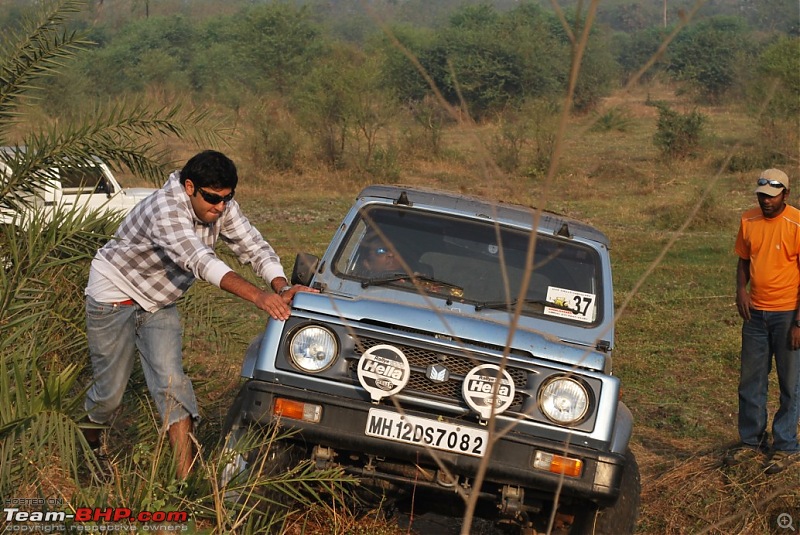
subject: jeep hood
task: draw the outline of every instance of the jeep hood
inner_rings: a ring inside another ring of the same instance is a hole
[[[338,297],[331,294],[301,293],[294,295],[292,309],[337,317],[341,320],[394,327],[449,336],[469,342],[473,341],[502,348],[507,344],[509,324],[497,321],[496,317],[477,318],[460,313],[392,301],[361,297],[355,299]],[[552,361],[564,365],[603,371],[607,355],[584,345],[519,326],[514,331],[511,348],[525,353],[538,359]]]

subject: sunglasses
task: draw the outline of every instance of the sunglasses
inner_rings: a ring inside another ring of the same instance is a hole
[[[199,192],[203,199],[208,203],[212,205],[216,205],[220,203],[228,203],[234,198],[235,191],[231,191],[228,195],[223,196],[216,194],[208,192],[198,187],[195,191]]]
[[[784,189],[785,188],[784,184],[779,181],[775,180],[771,180],[764,178],[759,178],[757,182],[757,186],[764,186],[768,185],[772,187]]]
[[[373,252],[375,255],[380,256],[385,254],[389,252],[388,248],[380,247],[375,249],[374,248]]]

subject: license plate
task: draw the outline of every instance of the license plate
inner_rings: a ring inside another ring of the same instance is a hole
[[[377,409],[370,409],[365,430],[366,435],[409,444],[422,445],[441,450],[478,457],[483,457],[488,441],[488,434],[486,430],[458,425],[450,423]]]

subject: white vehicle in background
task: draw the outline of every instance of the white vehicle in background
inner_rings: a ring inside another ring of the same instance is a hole
[[[97,212],[117,212],[123,217],[139,202],[156,190],[152,188],[123,188],[106,164],[96,156],[89,160],[78,162],[74,165],[49,168],[39,172],[40,182],[33,192],[7,195],[0,207],[0,224],[10,224],[19,225],[36,213],[44,214],[45,221],[51,220],[56,209],[61,213],[74,209],[84,210],[84,213]],[[5,182],[12,176],[12,170],[7,162],[14,158],[14,152],[25,148],[11,147],[0,147],[0,182]]]

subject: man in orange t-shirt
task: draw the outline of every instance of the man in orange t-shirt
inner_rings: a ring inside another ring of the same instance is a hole
[[[744,213],[741,220],[735,247],[738,257],[736,302],[739,314],[743,318],[738,427],[741,442],[726,454],[723,464],[730,466],[759,457],[763,453],[769,453],[764,470],[769,474],[779,473],[800,458],[797,434],[798,414],[800,410],[800,285],[800,210],[786,204],[790,192],[787,174],[777,169],[769,169],[761,173],[756,190],[759,206]],[[773,419],[771,448],[768,440],[767,427],[767,403],[768,381],[773,355],[780,389],[780,406]]]

